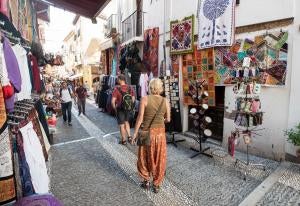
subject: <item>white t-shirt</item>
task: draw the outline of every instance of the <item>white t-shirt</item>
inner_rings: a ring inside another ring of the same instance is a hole
[[[28,164],[31,176],[32,183],[35,191],[37,193],[43,194],[49,192],[49,177],[48,177],[46,165],[44,156],[42,146],[38,137],[34,129],[33,130],[33,126],[32,122],[29,122],[28,124],[23,127],[19,129],[22,134],[23,140],[24,153],[25,153],[26,160]]]
[[[12,47],[14,53],[16,57],[18,62],[22,80],[21,89],[21,91],[20,92],[16,94],[17,98],[17,100],[30,99],[31,97],[31,92],[32,88],[31,83],[28,65],[26,53],[26,50],[18,44]]]
[[[70,91],[68,89],[62,89],[61,94],[61,98],[64,104],[65,103],[73,101],[72,100],[72,98],[70,94],[71,93],[69,92],[73,93],[71,92],[73,91],[68,92]]]

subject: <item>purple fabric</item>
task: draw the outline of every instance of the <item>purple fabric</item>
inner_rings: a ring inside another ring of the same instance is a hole
[[[15,98],[15,94],[13,94],[10,98],[6,99],[5,100],[5,105],[6,109],[9,113],[14,111],[14,106]]]
[[[14,87],[17,92],[17,93],[21,91],[21,85],[22,83],[20,71],[17,59],[11,47],[10,42],[6,39],[8,38],[4,38],[3,47],[4,56],[6,64],[8,75],[8,77],[11,83]]]
[[[19,200],[19,201],[14,204],[14,206],[63,206],[63,204],[52,195],[51,194],[48,194],[44,195],[35,195],[28,197],[23,198]]]
[[[15,90],[17,93],[21,91],[21,85],[22,83],[21,76],[17,59],[11,47],[10,42],[6,39],[8,38],[4,38],[3,47],[4,56],[7,69],[8,77],[8,78],[13,86],[14,86]],[[13,96],[5,100],[6,110],[7,108],[8,112],[13,112],[14,108],[14,103],[15,95],[13,95]]]

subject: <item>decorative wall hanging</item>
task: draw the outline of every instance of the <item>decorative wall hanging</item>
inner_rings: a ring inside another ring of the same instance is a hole
[[[179,67],[180,69],[179,62],[179,57],[181,56],[177,55],[172,55],[170,59],[172,60],[170,60],[171,62],[171,71],[172,75],[176,76],[177,78],[179,75]]]
[[[158,76],[158,57],[159,37],[159,29],[157,26],[156,28],[150,29],[144,31],[144,38],[143,57],[143,61],[149,73],[152,72],[154,76]]]
[[[193,52],[194,36],[194,15],[182,19],[184,20],[180,21],[172,21],[170,24],[170,36],[171,44],[170,53],[173,54],[178,54],[191,53]]]
[[[252,39],[244,39],[236,40],[232,47],[219,47],[215,48],[215,57],[216,79],[216,84],[219,85],[233,84],[238,81],[243,80],[253,80],[265,86],[284,86],[285,84],[287,68],[288,44],[287,45],[288,36],[288,32],[276,32],[255,37]]]
[[[189,105],[194,105],[194,101],[192,97],[193,95],[193,86],[196,82],[201,81],[206,81],[205,88],[209,95],[206,103],[210,106],[215,106],[215,83],[214,78],[215,74],[214,67],[214,49],[197,50],[195,47],[194,54],[189,54],[183,55],[182,77],[183,81],[183,86],[184,104]]]
[[[209,48],[219,46],[232,46],[234,39],[234,32],[235,26],[234,22],[235,2],[234,0],[200,0],[200,4],[198,12],[198,49]]]

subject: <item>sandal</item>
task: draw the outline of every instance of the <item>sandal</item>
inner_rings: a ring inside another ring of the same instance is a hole
[[[150,188],[150,182],[146,180],[144,180],[140,186],[144,189],[149,190]]]
[[[127,141],[125,139],[124,141],[120,140],[119,143],[119,144],[126,145],[127,145]]]
[[[153,185],[153,192],[157,194],[157,192],[158,194],[160,190],[160,186],[157,186]]]
[[[131,137],[133,136],[129,136],[128,138],[128,142],[131,143],[133,138]]]

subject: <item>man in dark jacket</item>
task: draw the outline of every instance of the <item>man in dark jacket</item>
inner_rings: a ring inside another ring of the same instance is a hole
[[[82,112],[85,116],[86,115],[85,110],[85,106],[86,102],[87,92],[86,88],[83,87],[81,83],[79,83],[79,85],[76,89],[75,93],[76,93],[78,108],[79,112],[78,114],[79,116]]]

